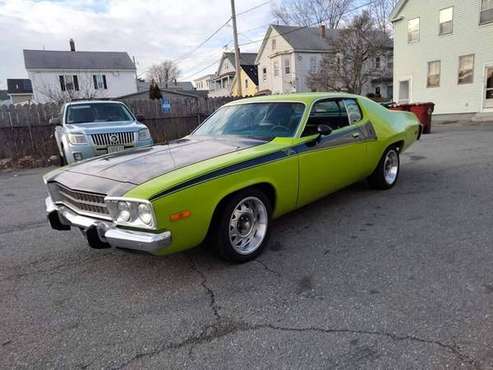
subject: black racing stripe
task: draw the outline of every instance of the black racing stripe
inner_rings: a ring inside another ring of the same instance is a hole
[[[152,196],[150,200],[152,201],[169,194],[208,180],[223,176],[227,174],[258,166],[263,164],[281,159],[286,157],[289,155],[289,151],[285,149],[283,150],[248,160],[222,168],[186,181],[173,187]]]
[[[329,147],[322,148],[319,146],[333,142],[336,146],[338,141],[339,140],[346,137],[359,129],[355,127],[355,129],[329,135],[316,142],[315,140],[304,143],[272,153],[219,169],[184,182],[157,194],[153,195],[150,200],[154,200],[161,197],[208,180],[223,176],[228,174],[264,164],[270,162],[282,159],[292,154],[298,154],[308,151],[328,149]],[[361,143],[370,138],[368,137],[363,137]]]

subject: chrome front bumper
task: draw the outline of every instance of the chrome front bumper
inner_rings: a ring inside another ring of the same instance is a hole
[[[154,254],[161,249],[168,247],[171,243],[171,232],[167,231],[158,234],[142,231],[137,231],[117,228],[112,222],[101,220],[79,215],[67,207],[55,204],[50,197],[45,198],[46,211],[52,228],[60,230],[68,230],[72,226],[78,227],[85,233],[90,230],[97,231],[97,235],[102,243],[106,243],[113,247],[142,251]]]

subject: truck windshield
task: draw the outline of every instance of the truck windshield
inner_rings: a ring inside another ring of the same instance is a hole
[[[213,136],[232,135],[259,138],[263,139],[277,137],[293,137],[297,129],[305,109],[304,104],[298,103],[286,103],[249,103],[222,107],[206,120],[192,135]]]
[[[112,103],[89,103],[85,104],[68,105],[67,109],[66,118],[66,123],[71,124],[89,123],[98,122],[132,121],[133,117],[129,112],[122,104]]]

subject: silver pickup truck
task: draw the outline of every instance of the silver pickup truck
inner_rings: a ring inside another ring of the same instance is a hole
[[[95,156],[117,152],[132,148],[154,145],[148,127],[138,121],[138,119],[125,104],[115,101],[78,101],[64,104],[58,116],[50,119],[50,124],[56,125],[55,136],[61,159],[62,164],[68,164]]]

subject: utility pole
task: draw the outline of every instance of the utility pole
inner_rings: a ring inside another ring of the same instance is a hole
[[[235,58],[236,78],[238,86],[238,93],[240,97],[242,96],[241,75],[240,55],[240,51],[238,43],[238,39],[236,19],[235,4],[235,0],[231,0],[232,21],[233,29],[234,40],[235,50]]]

